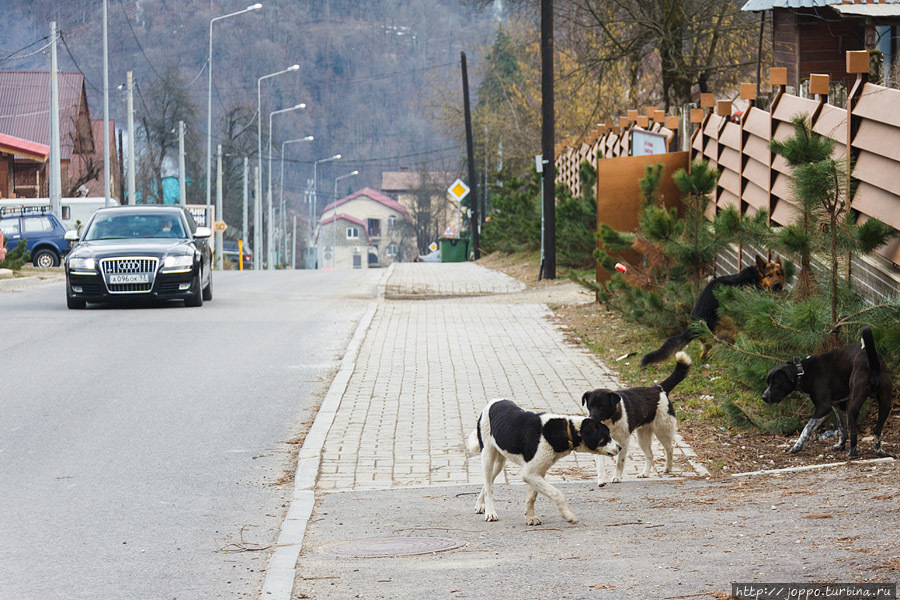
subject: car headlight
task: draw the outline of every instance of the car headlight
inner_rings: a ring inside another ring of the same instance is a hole
[[[91,257],[82,258],[78,257],[74,257],[69,259],[69,269],[75,271],[94,271],[96,267],[95,259]]]
[[[191,268],[193,264],[193,256],[189,255],[171,255],[164,258],[163,268],[167,270],[187,270]]]

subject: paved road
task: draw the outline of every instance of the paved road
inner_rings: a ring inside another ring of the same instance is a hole
[[[278,272],[216,273],[214,301],[200,308],[168,307],[66,309],[62,282],[0,294],[0,598],[53,600],[57,598],[176,599],[257,597],[269,554],[265,551],[223,552],[228,549],[250,550],[275,542],[291,487],[271,485],[290,468],[290,443],[312,418],[308,410],[325,388],[357,322],[374,298],[379,272]]]

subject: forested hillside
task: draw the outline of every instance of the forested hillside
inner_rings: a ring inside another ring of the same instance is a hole
[[[316,141],[295,144],[287,151],[285,194],[300,197],[312,170],[311,161],[342,153],[342,161],[318,165],[321,202],[331,199],[333,176],[360,169],[352,187],[379,186],[381,170],[416,165],[443,170],[457,170],[462,152],[458,141],[440,136],[435,129],[426,96],[431,82],[446,80],[458,88],[460,50],[474,56],[490,42],[499,22],[495,6],[479,7],[456,0],[318,0],[314,2],[263,0],[263,9],[215,22],[213,37],[213,146],[222,143],[226,154],[226,209],[240,201],[242,157],[257,155],[257,78],[299,63],[301,70],[262,81],[264,137],[270,112],[304,102],[307,109],[274,117],[275,148],[284,140],[313,135]],[[134,99],[143,191],[152,198],[155,170],[167,171],[178,147],[172,131],[180,117],[187,122],[188,172],[195,183],[189,192],[190,201],[205,201],[207,74],[204,69],[208,52],[210,18],[245,9],[250,0],[173,1],[169,0],[109,0],[110,110],[118,128],[125,126],[125,95],[115,88],[126,81],[126,71],[133,70],[139,86]],[[89,102],[93,118],[102,118],[102,4],[94,0],[32,0],[6,6],[0,17],[0,56],[16,55],[0,64],[0,69],[49,69],[48,53],[17,59],[47,43],[50,20],[55,20],[63,34],[59,57],[61,70],[82,70],[87,78]],[[273,163],[276,182],[280,162]]]

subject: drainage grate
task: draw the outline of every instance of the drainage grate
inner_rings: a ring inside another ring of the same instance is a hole
[[[332,544],[323,548],[324,552],[341,557],[366,558],[395,557],[428,554],[459,548],[465,545],[464,541],[449,538],[427,537],[391,537],[389,538],[373,538],[349,541]]]

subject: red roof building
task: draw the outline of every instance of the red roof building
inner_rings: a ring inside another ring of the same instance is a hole
[[[89,190],[99,178],[99,190],[103,191],[102,178],[102,121],[97,135],[96,122],[92,122],[87,100],[84,78],[80,72],[58,72],[61,176],[64,196],[75,195],[75,190],[82,183],[87,183]],[[44,146],[50,145],[50,76],[48,71],[0,71],[0,133]],[[46,162],[18,155],[15,160],[14,181],[7,193],[22,197],[45,197],[49,195]],[[90,157],[100,156],[100,176],[86,179]],[[111,161],[115,154],[113,127],[111,127],[110,149]],[[111,168],[111,177],[115,177],[115,169]]]

